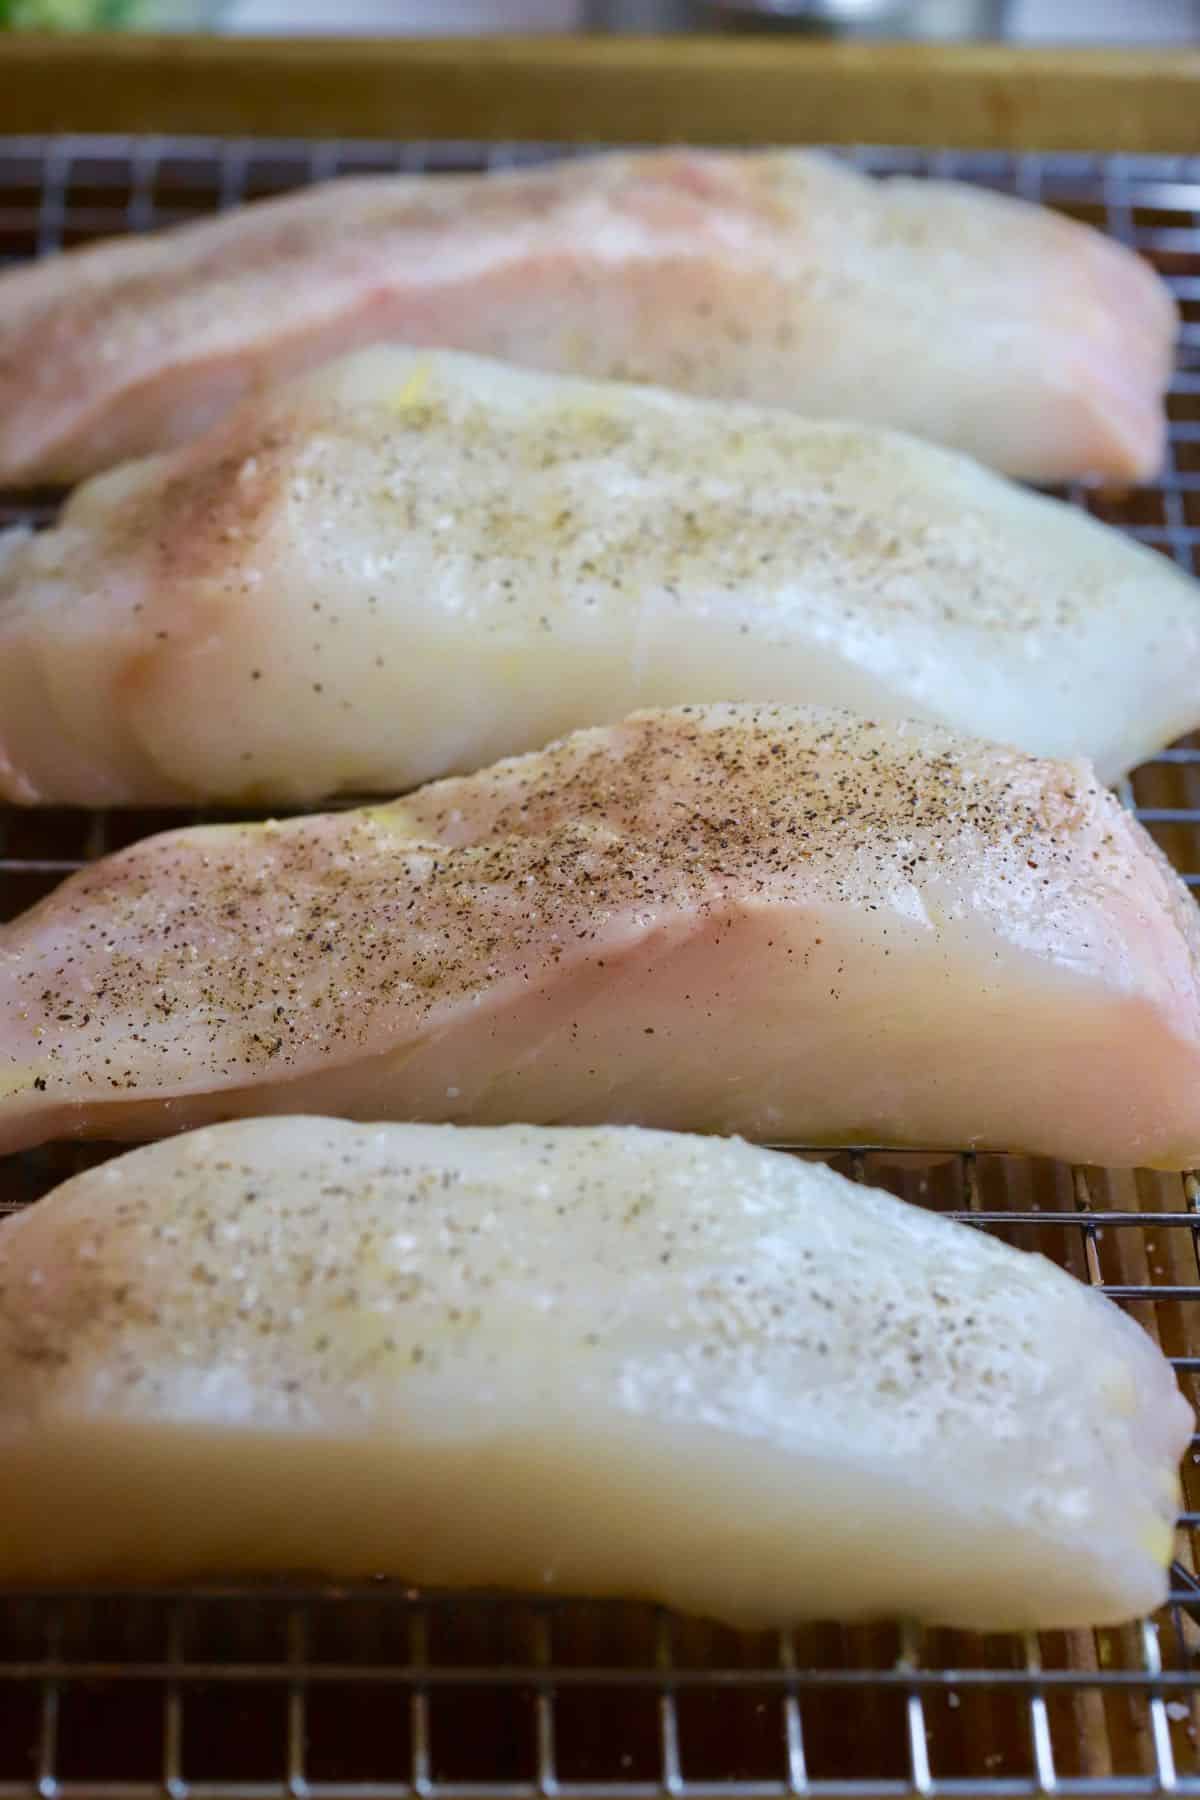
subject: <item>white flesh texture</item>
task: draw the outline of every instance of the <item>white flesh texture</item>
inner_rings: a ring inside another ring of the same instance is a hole
[[[260,825],[223,825],[167,832],[88,866],[0,932],[0,1147],[15,1148],[65,1134],[131,1138],[247,1114],[302,1112],[470,1123],[616,1123],[737,1133],[763,1141],[1003,1148],[1113,1165],[1192,1166],[1200,1160],[1200,920],[1189,894],[1147,834],[1082,763],[1048,762],[925,726],[890,727],[823,710],[721,706],[645,713],[389,805]]]
[[[1089,755],[1107,781],[1200,722],[1200,586],[1163,557],[1069,505],[1025,492],[966,459],[884,431],[526,372],[472,358],[381,349],[362,354],[251,403],[217,433],[175,455],[125,467],[82,488],[53,531],[0,538],[0,799],[64,804],[310,803],[335,793],[388,793],[475,768],[646,706],[719,700],[841,705],[885,720],[915,715],[1046,755]]]
[[[977,1629],[1106,1625],[1151,1610],[1163,1599],[1181,1456],[1193,1422],[1169,1366],[1138,1324],[1049,1262],[798,1160],[735,1142],[638,1131],[352,1125],[313,1117],[243,1122],[156,1145],[84,1174],[0,1229],[0,1449],[4,1470],[3,1582],[176,1581],[217,1574],[397,1575],[420,1584],[634,1595],[746,1625],[904,1614]]]

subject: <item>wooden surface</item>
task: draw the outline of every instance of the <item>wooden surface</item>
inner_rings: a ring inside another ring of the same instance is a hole
[[[1052,51],[992,45],[953,46],[701,38],[595,38],[400,40],[157,39],[133,36],[40,38],[18,34],[0,38],[0,132],[105,131],[503,139],[748,142],[860,141],[965,147],[1200,152],[1200,51]]]

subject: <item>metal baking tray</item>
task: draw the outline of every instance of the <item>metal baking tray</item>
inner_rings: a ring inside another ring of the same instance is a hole
[[[1004,1638],[831,1624],[751,1638],[637,1605],[420,1594],[389,1584],[359,1588],[230,1587],[155,1594],[0,1595],[0,1796],[60,1800],[411,1796],[426,1800],[800,1800],[807,1796],[1200,1795],[1200,1581],[1191,1574],[1200,1509],[1200,1442],[1189,1457],[1170,1604],[1157,1616],[1118,1630]],[[1155,1333],[1194,1400],[1200,1371],[1200,1179],[1117,1173],[993,1155],[927,1156],[865,1150],[827,1158],[846,1172],[1050,1256],[1115,1299]],[[555,154],[553,145],[0,136],[0,261],[16,260],[124,229],[146,229],[342,172],[492,168]],[[1184,318],[1181,364],[1170,395],[1171,449],[1161,482],[1117,495],[1071,489],[1067,497],[1200,573],[1200,158],[901,151],[867,147],[846,152],[873,172],[953,175],[1048,203],[1103,227],[1150,258],[1173,286]],[[186,815],[0,811],[0,918],[17,913],[83,862]],[[1200,887],[1200,744],[1185,741],[1141,768],[1122,792],[1194,887]],[[108,1147],[56,1147],[0,1162],[0,1212],[25,1205]],[[53,518],[57,495],[0,496],[0,523]]]

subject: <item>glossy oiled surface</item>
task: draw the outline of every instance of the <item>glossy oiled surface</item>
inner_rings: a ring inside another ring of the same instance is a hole
[[[1028,479],[1144,478],[1156,472],[1165,439],[1162,400],[1172,365],[1176,320],[1170,296],[1150,270],[1100,234],[1009,198],[937,182],[877,184],[843,164],[804,152],[728,154],[679,151],[570,161],[546,168],[433,183],[416,178],[332,185],[161,238],[136,236],[0,277],[0,479],[13,485],[66,480],[187,440],[262,386],[362,346],[385,341],[471,350],[542,369],[645,382],[718,398],[784,405],[810,416],[854,418],[910,430]]]
[[[488,1123],[634,1123],[798,1142],[1009,1147],[1129,1165],[1186,1166],[1200,1154],[1200,925],[1188,894],[1148,838],[1082,762],[1051,763],[928,727],[878,725],[824,709],[717,706],[646,712],[382,807],[154,837],[80,874],[0,933],[0,1140],[14,1149],[62,1134],[134,1136],[265,1110]]]
[[[823,1624],[789,1633],[737,1634],[631,1605],[453,1597],[308,1583],[157,1594],[7,1599],[0,1611],[0,1792],[28,1800],[38,1779],[62,1781],[66,1794],[106,1779],[140,1800],[158,1800],[165,1780],[180,1794],[287,1796],[292,1777],[326,1800],[358,1781],[399,1799],[416,1783],[435,1796],[524,1794],[603,1781],[620,1800],[672,1792],[697,1800],[841,1794],[855,1780],[874,1796],[957,1780],[973,1793],[1030,1795],[1056,1777],[1065,1793],[1194,1792],[1200,1782],[1193,1626],[1185,1571],[1173,1577],[1173,1603],[1139,1627],[1028,1638]],[[1194,1393],[1197,1198],[1191,1178],[1080,1169],[1014,1157],[885,1153],[833,1159],[914,1204],[971,1217],[980,1229],[1054,1257],[1081,1279],[1104,1285],[1157,1337]],[[42,164],[40,144],[0,156],[0,251],[25,255],[44,244],[210,209],[219,195],[271,191],[338,169],[481,165],[482,145],[75,141]],[[954,156],[938,158],[939,168],[1045,197],[1127,236],[1169,276],[1185,317],[1183,358],[1171,399],[1173,459],[1163,482],[1118,496],[1076,493],[1074,499],[1190,566],[1200,522],[1198,344],[1197,166],[1178,158]],[[58,811],[3,815],[0,902],[11,916],[87,860],[192,814]],[[998,114],[980,106],[975,76],[932,92],[927,67],[880,72],[869,108],[872,130],[905,115],[954,142],[994,135]],[[1180,870],[1200,875],[1198,752],[1186,746],[1136,772],[1132,792]],[[1098,142],[1101,128],[1086,107],[1063,107],[1060,88],[1021,78],[1003,117],[1015,129],[1036,115],[1043,140]],[[797,78],[771,45],[749,81],[721,46],[720,80],[756,124],[773,103],[795,124]],[[0,1164],[3,1202],[17,1207],[113,1147],[60,1144]],[[1129,57],[1120,54],[1122,100],[1103,130],[1163,129],[1164,108],[1194,133],[1195,101],[1178,62],[1143,116],[1128,107]],[[392,71],[375,60],[355,75],[354,116],[395,131],[400,101]],[[805,116],[853,130],[842,59],[806,90]],[[272,76],[253,93],[254,120],[299,119],[304,93]],[[627,67],[609,76],[646,131],[666,118],[657,73],[639,108]],[[238,109],[247,96],[223,70],[217,86],[173,90],[172,102]],[[874,170],[927,167],[918,152],[863,151]],[[48,496],[0,502],[4,517],[49,516]],[[597,93],[571,87],[565,102],[582,130]],[[87,65],[85,94],[99,116],[113,93]],[[1177,1533],[1177,1555],[1190,1567],[1194,1512]],[[1200,1502],[1191,1456],[1183,1469],[1188,1506]],[[500,108],[511,119],[512,82],[506,66]],[[162,81],[144,95],[161,117]],[[500,145],[499,160],[538,152]]]
[[[25,803],[314,802],[337,792],[393,794],[445,773],[466,773],[585,725],[613,722],[638,706],[742,699],[843,705],[877,719],[927,718],[1045,755],[1089,755],[1107,780],[1200,719],[1200,587],[1119,533],[993,475],[967,459],[885,431],[527,372],[473,357],[375,348],[249,403],[233,421],[180,453],[120,469],[77,490],[54,530],[0,537],[0,792]]]
[[[986,1629],[1116,1623],[1161,1601],[1178,1495],[1177,1464],[1194,1422],[1165,1361],[1119,1310],[1051,1266],[797,1160],[730,1141],[624,1130],[367,1126],[284,1117],[187,1135],[103,1166],[30,1210],[0,1233],[0,1434],[7,1497],[0,1580],[175,1579],[218,1573],[401,1574],[429,1586],[482,1586],[647,1597],[744,1625],[899,1614]]]

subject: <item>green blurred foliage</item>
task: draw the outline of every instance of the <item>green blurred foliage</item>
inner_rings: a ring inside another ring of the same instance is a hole
[[[39,30],[70,30],[118,27],[132,23],[141,9],[140,0],[0,0],[0,28]]]

